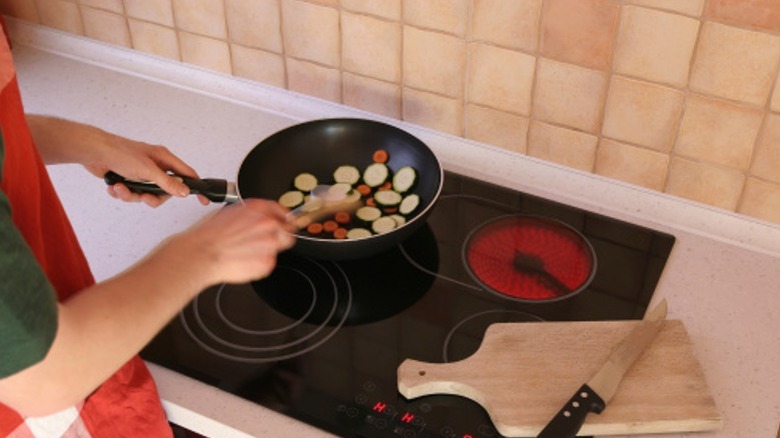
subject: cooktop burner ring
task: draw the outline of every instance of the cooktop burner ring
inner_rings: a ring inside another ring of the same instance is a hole
[[[489,324],[501,322],[516,322],[520,323],[531,322],[545,322],[542,318],[532,314],[518,310],[498,309],[491,309],[473,314],[463,319],[453,326],[447,334],[442,347],[442,358],[445,363],[450,362],[450,355],[448,352],[455,336],[464,326],[481,318],[496,319],[492,321],[487,321],[484,323],[485,327],[480,332],[483,336]],[[461,357],[454,359],[455,361],[464,359],[474,353],[476,349],[465,357]],[[504,316],[504,318],[498,319],[499,316]],[[482,343],[480,338],[479,343]]]
[[[265,335],[281,333],[287,331],[292,328],[305,322],[313,312],[317,302],[317,294],[315,285],[301,270],[284,266],[280,266],[276,269],[288,269],[297,273],[309,284],[311,293],[311,304],[305,313],[301,317],[287,325],[276,329],[258,330],[247,329],[233,322],[226,316],[222,310],[221,301],[222,292],[225,290],[224,285],[220,287],[216,297],[216,311],[223,322],[232,329],[239,332],[252,335]],[[329,317],[335,312],[335,303],[334,308]]]
[[[252,346],[237,344],[223,339],[211,330],[201,316],[199,304],[202,299],[202,295],[197,296],[188,308],[192,314],[191,318],[195,320],[195,327],[191,325],[184,311],[179,314],[179,320],[189,338],[201,348],[216,356],[231,361],[253,364],[257,364],[281,361],[299,356],[319,347],[335,335],[345,323],[347,315],[352,306],[353,294],[352,288],[349,282],[345,281],[345,289],[341,294],[334,278],[329,271],[313,260],[308,259],[326,274],[333,287],[333,303],[325,320],[303,336],[297,338],[289,342],[267,346]],[[297,326],[302,326],[305,321],[299,318],[281,329],[268,330],[261,334],[251,333],[246,333],[247,330],[238,330],[237,332],[260,338],[269,338],[273,335],[282,334],[293,329]],[[344,314],[335,324],[328,324],[335,314],[340,303],[340,296],[344,296],[346,301]],[[246,353],[282,353],[268,356],[243,356],[225,351],[219,347]],[[234,285],[222,284],[216,293],[215,300],[219,297],[224,289]],[[338,265],[334,265],[342,277],[346,279],[346,274]],[[194,327],[204,334],[207,339],[203,339],[195,332]],[[312,301],[316,300],[317,291],[314,287]],[[295,347],[302,347],[297,350],[285,351]],[[296,272],[306,276],[300,270],[291,269]],[[240,287],[248,285],[237,285]]]
[[[462,246],[462,259],[466,272],[485,290],[499,297],[526,303],[548,303],[568,299],[577,295],[588,287],[595,277],[597,266],[597,259],[594,247],[581,231],[562,221],[546,217],[518,213],[499,216],[485,221],[470,232]]]

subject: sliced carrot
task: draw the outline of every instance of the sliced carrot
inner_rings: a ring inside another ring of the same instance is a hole
[[[339,226],[337,222],[333,220],[328,220],[323,223],[323,228],[325,232],[330,233],[334,232]]]
[[[344,211],[341,211],[336,213],[334,218],[337,223],[342,224],[348,224],[351,220],[350,214],[349,213]]]
[[[370,195],[372,191],[371,187],[366,184],[361,184],[356,187],[356,189],[362,196],[366,196]]]
[[[322,224],[318,222],[311,222],[306,228],[306,229],[309,234],[316,235],[322,233],[323,229],[323,224]]]
[[[376,203],[374,199],[372,198],[368,198],[365,200],[365,204],[368,206],[372,207],[376,207]]]
[[[338,227],[333,233],[333,237],[336,239],[342,239],[346,238],[347,234],[347,230],[342,227]]]
[[[398,207],[387,207],[383,209],[383,212],[387,214],[393,214],[398,212]]]
[[[386,163],[388,160],[389,156],[386,150],[382,149],[377,149],[373,154],[373,161],[377,163]]]
[[[388,181],[386,182],[380,186],[379,186],[378,190],[388,190],[392,189],[392,182],[390,181]]]

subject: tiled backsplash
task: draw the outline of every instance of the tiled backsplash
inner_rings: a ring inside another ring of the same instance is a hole
[[[580,169],[780,224],[780,1],[774,0],[0,0],[1,12],[74,33],[345,104]]]

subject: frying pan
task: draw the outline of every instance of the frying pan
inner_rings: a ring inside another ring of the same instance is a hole
[[[334,170],[341,165],[352,165],[362,170],[371,163],[374,150],[383,149],[389,154],[388,166],[393,173],[404,166],[411,166],[417,171],[417,181],[411,191],[420,197],[420,205],[404,224],[388,232],[360,239],[342,240],[314,237],[299,231],[293,252],[321,259],[340,260],[363,258],[388,250],[403,241],[422,225],[439,197],[443,181],[443,171],[437,158],[427,145],[410,133],[382,122],[353,118],[338,118],[309,121],[283,129],[264,139],[249,152],[241,164],[235,185],[223,179],[199,179],[183,178],[193,194],[200,194],[215,202],[233,202],[248,198],[276,199],[284,192],[291,189],[294,177],[303,172],[312,173],[321,183],[332,184]],[[121,182],[127,184],[130,189],[137,192],[159,193],[160,189],[152,184],[127,180],[110,172],[106,177],[107,184]]]

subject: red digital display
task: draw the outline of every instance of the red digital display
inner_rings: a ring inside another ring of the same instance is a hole
[[[372,409],[377,412],[382,412],[386,409],[387,405],[386,404],[381,402],[377,402]]]
[[[410,413],[406,412],[407,413],[404,413],[400,420],[406,423],[412,423],[410,422],[414,419],[414,415]]]

